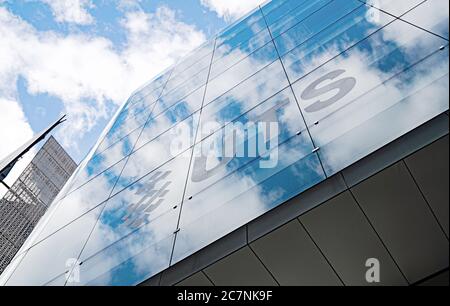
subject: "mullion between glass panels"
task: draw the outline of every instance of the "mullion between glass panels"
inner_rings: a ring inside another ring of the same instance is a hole
[[[151,81],[142,86],[134,92],[132,94],[123,108],[122,111],[127,109],[131,106],[141,101],[151,94],[155,92],[160,89],[162,90],[159,94],[160,96],[173,70],[173,67],[169,67],[169,68],[162,72]],[[132,101],[134,98],[144,91],[155,82],[159,81],[160,78],[162,78],[168,74],[169,74],[169,76],[161,85],[156,88],[155,88],[148,93],[141,97],[139,97],[134,101]]]
[[[340,57],[343,54],[347,52],[357,46],[364,41],[368,39],[396,21],[398,19],[394,19],[392,20],[381,27],[355,43],[351,45],[346,49],[340,52],[331,58],[324,62],[319,65],[312,70],[306,73],[299,78],[294,81],[291,82],[288,76],[288,79],[291,86],[299,82],[319,69],[324,67],[325,66],[329,63]],[[316,124],[311,124],[307,125],[308,129]]]
[[[111,144],[107,147],[95,153],[92,158],[93,158],[101,154],[102,154],[120,142],[121,142],[126,138],[130,136],[131,134],[135,133],[138,129],[143,128],[145,124],[142,125],[136,128],[119,139],[118,140]]]
[[[274,38],[270,29],[267,23],[266,21],[266,24],[269,32],[272,39],[271,43],[272,42],[277,53],[278,59],[280,61],[291,91],[293,95],[300,113],[308,134],[308,136],[314,148],[312,153],[316,152],[317,151],[317,147],[315,143],[311,133],[310,128],[309,128],[304,115],[292,86],[287,72],[277,47],[275,43]],[[322,161],[318,155],[318,158],[324,175],[327,177],[326,175],[325,168]],[[261,7],[258,8],[260,9],[265,21],[265,16],[263,12]]]
[[[186,121],[191,118],[194,118],[196,114],[200,112],[199,108],[197,110],[183,118],[173,124],[166,129],[160,132],[154,136],[149,140],[143,143],[136,147],[134,151],[132,153],[133,155],[136,151],[137,152],[149,144],[176,127],[180,124],[184,123]],[[165,112],[158,115],[153,119],[157,119],[160,117],[164,116]],[[170,159],[171,160],[176,157],[177,157],[181,154],[182,154],[188,150],[188,149],[184,150],[183,151],[183,152]],[[139,142],[135,143],[138,144],[138,143]]]
[[[262,46],[254,50],[248,55],[240,59],[235,63],[231,65],[226,69],[219,74],[212,78],[208,78],[208,82],[212,81],[218,78],[250,57],[255,53],[267,46],[272,42],[270,41],[268,42]],[[240,84],[237,84],[213,100],[202,106],[204,107],[215,101],[239,85]],[[164,110],[164,111],[176,104],[197,90],[201,88],[201,86],[205,86],[205,84],[204,84],[199,87],[193,90],[185,96]],[[277,60],[268,63],[266,66],[263,67],[259,70],[242,81],[243,82],[249,79],[259,72],[266,68],[268,66]],[[181,85],[176,88],[172,90],[168,93],[164,95],[163,96],[163,97],[171,93],[177,89],[183,85]],[[210,69],[214,63],[212,63],[210,67]],[[260,33],[265,30],[262,30]]]
[[[447,49],[449,45],[447,44],[444,49],[440,48],[436,48],[426,55],[422,56],[405,68],[397,72],[374,87],[370,88],[366,91],[353,99],[333,112],[324,117],[321,121],[335,116],[340,114],[340,111],[344,110],[349,106],[351,109],[352,104],[357,103],[373,93],[380,92],[381,89],[392,81],[400,79],[402,75],[407,74],[409,70],[415,71],[418,66],[426,66],[426,63],[437,56],[439,58],[440,53]],[[374,116],[360,123],[352,129],[329,139],[321,146],[325,148],[344,137],[350,132],[358,129],[366,123],[370,123],[373,119],[393,112],[396,108],[401,107],[402,103],[408,103],[408,100],[416,95],[420,94],[421,91],[425,90],[435,83],[448,78],[448,68],[447,72],[424,84],[420,88],[414,87],[413,91],[408,92],[408,94],[400,97],[389,106],[380,110],[379,112],[374,113]],[[340,167],[331,168],[328,162],[328,172],[330,176],[335,174],[345,168],[347,164],[338,164]],[[379,144],[376,142],[377,145],[376,150],[380,149],[388,143]],[[352,163],[365,156],[358,156],[361,158],[353,158]],[[325,128],[329,128],[330,124],[325,122]],[[367,151],[366,154],[372,153],[374,151]],[[448,50],[446,55],[448,58]],[[408,133],[410,128],[408,128]]]
[[[115,181],[114,185],[111,190],[109,196],[108,194],[107,200],[103,202],[104,206],[103,207],[99,213],[97,218],[92,228],[77,257],[77,262],[79,261],[82,254],[100,218],[107,205],[108,201],[111,197],[118,182],[126,166],[130,156],[133,153],[129,153],[125,158],[125,162],[123,167],[122,168],[120,173]],[[66,280],[64,286],[66,286],[68,280],[76,267],[75,264],[72,269],[69,272],[69,276]],[[143,131],[143,127],[141,131],[137,138],[135,143],[131,152],[133,152],[135,146],[139,139],[139,138]],[[170,79],[173,71],[173,69],[172,69],[168,78],[164,86],[165,87]],[[148,121],[151,115],[151,112],[148,117],[146,122]],[[164,87],[161,92],[160,97],[164,89]],[[152,110],[153,111],[155,105]]]
[[[113,192],[109,198],[111,198],[119,194],[119,193],[135,184],[137,182],[143,179],[156,171],[160,170],[160,169],[176,159],[187,152],[192,149],[192,145],[188,147],[177,153],[177,155],[173,156],[156,167],[143,175],[144,176],[138,177],[138,178],[117,190],[113,190]],[[130,157],[138,152],[144,148],[144,147],[152,142],[172,129],[173,127],[169,129],[166,132],[161,134],[155,138],[151,141],[148,142],[142,146],[138,148],[131,154],[127,157]],[[191,116],[186,119],[188,119],[194,116]]]
[[[266,22],[267,28],[268,26],[270,32],[273,39],[275,39],[279,37],[288,31],[294,28],[304,21],[305,20],[316,14],[318,12],[330,5],[336,0],[330,0],[330,1],[326,3],[322,6],[318,8],[300,20],[293,24],[289,27],[283,30],[280,34],[276,35],[273,34],[271,28],[270,30],[270,26],[276,25],[273,23],[270,25],[269,26],[266,20]],[[295,20],[297,18],[295,17],[291,20]],[[266,16],[267,15],[264,15],[264,19]]]
[[[144,124],[145,128],[150,120],[151,119],[156,119],[163,115],[172,108],[176,106],[180,103],[184,101],[184,100],[192,95],[201,88],[206,85],[204,84],[202,85],[186,95],[176,100],[177,101],[173,103],[165,108],[163,108],[160,112],[155,114],[155,117],[153,117],[153,112],[149,118],[149,120]],[[200,110],[198,109],[197,109],[192,112],[192,113],[181,120],[175,124],[175,125],[182,121],[186,120],[187,119]],[[148,142],[144,143],[147,144]]]
[[[283,57],[288,54],[294,50],[298,49],[300,47],[304,44],[312,40],[325,31],[331,27],[335,25],[349,16],[362,7],[364,7],[364,4],[361,4],[350,11],[343,16],[337,19],[330,24],[307,39],[305,41],[301,42],[295,46],[293,46],[290,50],[286,51],[285,51],[282,55],[280,51],[279,54],[282,58]],[[288,29],[276,36],[272,36],[272,33],[269,28],[269,30],[273,39],[273,40],[275,44],[275,40],[280,38],[288,32],[302,23],[309,18],[313,16],[321,10],[332,3],[334,1],[330,1],[329,3],[312,13],[290,28]]]
[[[287,16],[292,14],[292,12],[293,12],[303,4],[308,1],[311,1],[309,0],[303,0],[303,2],[302,2],[294,8],[286,12],[282,15],[280,16],[274,21],[270,23],[267,20],[267,18],[266,19],[267,24],[269,27],[276,24],[281,21],[281,20]],[[264,14],[263,8],[261,5],[262,14],[266,17],[267,17],[276,10],[277,9],[286,3],[284,2],[273,10],[269,11],[268,13]],[[330,4],[330,3],[335,0],[330,0],[329,2],[325,4],[317,10],[320,10]],[[292,26],[295,27],[296,25]],[[308,17],[309,16],[305,17],[308,18]],[[290,29],[289,27],[288,31]],[[295,1],[297,0],[293,0]]]
[[[153,111],[156,106],[156,105],[161,97],[165,87],[170,78],[170,75],[167,81],[162,87],[161,92],[158,98],[148,106],[143,109],[137,113],[132,115],[131,117],[124,119],[123,123],[134,119],[145,111],[146,111],[150,108],[153,108],[152,109],[149,113],[148,118],[153,115]],[[110,144],[105,148],[95,153],[95,155],[101,154],[110,148],[130,135],[146,125],[147,119],[143,124],[128,132]],[[110,133],[108,132],[100,144],[99,147],[105,142],[107,137]],[[126,110],[125,108],[121,113]],[[113,127],[116,122],[115,122],[112,127]]]
[[[244,169],[249,165],[264,158],[265,157],[259,156],[255,157],[254,157],[242,164],[231,172],[228,173],[215,182],[209,185],[201,190],[196,192],[197,193],[190,194],[190,197],[195,197],[195,196],[200,194],[211,187],[217,184],[218,184],[225,179]],[[279,150],[279,148],[285,144],[289,143],[295,139],[293,138],[297,138],[303,133],[299,133],[295,134],[294,132],[294,135],[292,135],[281,142],[274,148],[270,151],[266,152],[269,153],[275,150]],[[317,153],[313,151],[308,154],[302,157],[301,159],[303,159],[314,154],[318,157],[319,157]],[[270,177],[266,179],[266,180],[270,178]],[[263,182],[265,181],[261,181],[261,183]],[[286,89],[288,88],[287,86]]]
[[[253,36],[246,40],[241,42],[230,50],[229,53],[219,57],[215,58],[212,64],[216,64],[227,57],[228,56],[234,51],[240,49],[241,46],[245,44],[250,42],[250,41],[263,33],[266,29],[263,29],[258,32],[253,35]],[[246,56],[238,60],[236,63],[238,63],[245,59],[254,53],[266,46],[268,42],[265,43],[265,44],[260,47],[257,48],[250,53]],[[230,68],[234,66],[234,64],[229,67]],[[225,45],[225,43],[221,45]],[[223,73],[223,72],[219,74],[219,75]]]
[[[210,52],[202,57],[201,57],[192,64],[189,64],[189,66],[182,69],[183,70],[177,71],[175,69],[176,75],[179,75],[184,73],[189,69],[196,65],[199,62],[212,54],[212,51]],[[206,67],[205,68],[206,70]]]
[[[133,133],[140,128],[144,126],[146,121],[144,121],[144,123],[138,126],[130,131],[126,131],[125,134],[116,139],[112,138],[114,140],[105,148],[101,148],[101,150],[97,152],[96,151],[94,156],[100,154],[104,152]],[[154,108],[157,102],[157,100],[150,105],[146,107],[142,110],[135,114],[131,115],[131,117],[127,117],[120,123],[126,126],[127,122],[134,120],[136,120],[138,116],[142,116],[142,114],[150,108],[153,107],[152,109]],[[107,141],[110,134],[109,130],[108,133],[107,133],[98,147],[97,150]],[[115,127],[116,121],[111,127],[111,129]],[[149,111],[149,117],[152,113],[152,111]],[[119,116],[120,118],[120,113]]]
[[[238,65],[255,53],[273,43],[277,52],[278,58],[281,62],[284,69],[284,64],[281,58],[274,40],[282,35],[287,31],[288,31],[302,22],[322,9],[334,1],[330,1],[330,2],[323,6],[304,18],[293,26],[278,36],[273,38],[271,31],[269,27],[266,22],[266,27],[270,35],[271,40],[259,48],[258,48],[252,52],[247,56],[241,59],[213,78],[209,79],[209,81],[213,81],[221,76],[225,73]],[[218,99],[238,86],[240,84],[237,84],[213,100],[204,105],[205,107]],[[249,79],[259,72],[261,71],[271,64],[277,60],[273,60],[275,61],[269,63],[253,74],[248,77],[241,82],[243,82]],[[307,40],[308,41],[323,31],[323,29],[317,33]],[[361,7],[364,5],[360,5],[352,11],[346,15],[346,16]],[[336,20],[333,24],[342,19]],[[300,46],[301,44],[294,48],[294,49]],[[265,30],[262,30],[260,33]],[[264,18],[264,13],[263,16]]]
[[[267,3],[260,4],[260,7],[263,9],[267,9],[268,6],[271,8],[265,13],[269,14],[283,5],[287,1],[283,0],[275,0],[269,1],[271,0],[267,1],[265,2]],[[277,3],[273,5],[272,5],[273,3]],[[264,14],[264,11],[263,12]]]
[[[164,86],[165,85],[163,85],[159,87],[139,98],[133,101],[131,102],[133,103],[128,103],[123,109],[123,111],[129,109],[133,106],[140,102],[150,95],[157,91],[157,90],[161,89],[161,91],[163,90]],[[139,94],[139,92],[135,93],[138,94]],[[151,84],[152,83],[148,84],[151,85]],[[145,88],[144,86],[144,88],[143,91]]]
[[[17,269],[23,260],[26,256],[28,252],[31,248],[32,246],[28,248],[19,253],[19,252],[15,255],[13,259],[8,265],[1,275],[3,279],[5,276],[7,272],[9,274],[7,278],[2,285],[8,285],[8,283],[10,279],[14,274]],[[11,268],[14,263],[14,268]]]
[[[182,81],[177,84],[172,88],[169,87],[169,91],[167,93],[163,92],[159,99],[163,97],[167,97],[168,96],[177,90],[188,84],[189,81],[194,78],[197,77],[203,73],[209,68],[207,67],[203,67],[205,68],[201,68],[200,71],[198,71],[192,75],[188,76],[185,76],[183,80],[183,78],[181,79]],[[176,75],[177,78],[184,75],[183,74],[186,72],[179,73],[181,74]],[[194,91],[200,87],[198,87],[191,91]],[[203,86],[203,84],[205,82],[201,82]]]
[[[269,63],[268,63],[259,70],[255,72],[239,82],[239,83],[233,86],[218,96],[214,98],[214,99],[203,105],[203,107],[205,107],[211,104],[224,96],[244,82],[250,79],[263,70],[278,60],[276,59]],[[232,68],[236,66],[248,57],[245,58],[229,68],[211,80],[212,81],[223,75],[226,72]],[[267,44],[262,47],[263,48],[269,45],[272,42],[268,42]],[[259,49],[255,51],[255,52],[259,50]]]
[[[196,49],[190,52],[186,57],[179,59],[179,60],[174,66],[173,70],[175,73],[175,75],[180,74],[184,72],[188,69],[190,68],[200,61],[209,56],[212,55],[213,50],[212,50],[206,54],[199,57],[199,59],[194,61],[194,63],[188,65],[190,66],[186,67],[179,71],[177,71],[177,66],[178,68],[180,64],[184,64],[183,63],[182,61],[192,56],[196,53],[196,51],[200,50],[209,44],[214,38],[206,42],[200,46]]]
[[[418,7],[419,6],[428,1],[429,0],[424,0],[419,3],[407,11],[399,15],[396,15],[388,11],[384,10],[380,7],[377,7],[373,4],[369,3],[365,0],[357,0],[365,5],[373,8],[377,10],[393,17],[397,19]]]
[[[113,246],[121,242],[134,235],[142,229],[150,224],[167,215],[173,211],[173,207],[172,209],[169,209],[150,220],[149,220],[138,227],[134,229],[122,237],[118,239],[112,243],[95,252],[84,259],[83,262],[89,261],[90,259],[94,258],[105,251],[109,249]],[[107,203],[106,202],[105,209],[107,205]],[[158,240],[155,244],[159,242]],[[165,239],[167,238],[163,238],[163,240]]]
[[[370,93],[378,89],[382,86],[394,79],[395,79],[404,73],[412,69],[417,65],[425,61],[436,54],[442,51],[443,50],[434,50],[433,52],[418,60],[413,63],[407,67],[406,67],[400,71],[397,72],[390,76],[375,87],[371,88],[367,91],[351,100],[347,104],[343,105],[337,109],[333,112],[326,115],[319,120],[323,121],[327,119],[343,109],[356,102],[361,98]],[[448,44],[444,47],[448,49]],[[294,82],[294,84],[300,81],[302,80],[297,80],[299,81]],[[315,125],[311,125],[309,126],[313,126]]]
[[[449,41],[449,38],[438,33],[433,31],[433,29],[428,29],[412,22],[409,21],[405,18],[407,17],[406,15],[413,11],[420,8],[421,5],[430,0],[424,0],[424,1],[420,3],[406,12],[404,14],[400,15],[399,19],[406,23],[407,23],[428,33],[436,36],[444,40]],[[448,23],[448,18],[447,21]]]
[[[369,38],[385,28],[397,20],[398,19],[394,19],[382,26],[381,27],[355,43],[331,58],[325,62],[314,68],[312,71],[308,72],[298,79],[292,82],[291,81],[288,75],[283,62],[282,57],[280,57],[280,61],[281,61],[286,73],[287,78],[295,98],[302,114],[304,121],[305,119],[302,111],[295,93],[292,88],[292,85],[300,81],[315,71],[323,67],[327,64],[340,57],[340,56]],[[309,129],[315,126],[315,124],[309,124],[305,121],[306,126],[309,134],[316,150],[321,150],[316,145]],[[326,174],[324,166],[319,155],[319,159],[323,168],[324,173]],[[366,5],[364,3],[363,5],[356,8],[356,9],[349,13],[350,14],[361,7]],[[343,18],[341,18],[338,20],[329,26],[331,26]],[[301,46],[304,42],[293,49],[293,50]],[[310,38],[307,40],[311,39],[319,33]],[[326,28],[319,32],[325,31]],[[282,33],[279,37],[283,35]]]
[[[241,118],[247,115],[262,105],[275,97],[289,88],[290,88],[290,85],[288,85],[261,102],[258,102],[258,103],[239,115],[229,122],[227,122],[222,125],[208,135],[204,137],[195,140],[194,146],[200,144],[207,139],[214,136],[216,133],[221,131],[226,127],[231,124],[232,124]],[[306,130],[306,129],[302,130],[296,132],[301,133]]]
[[[158,99],[155,104],[162,98],[168,97],[171,94],[175,92],[181,88],[185,85],[190,81],[189,78],[186,80],[182,82],[184,83],[179,84],[168,92],[161,95]],[[184,94],[181,98],[178,98],[176,102],[169,106],[167,107],[169,108],[179,102],[183,99],[187,97],[191,94],[198,90],[203,86],[205,86],[205,82],[201,82],[200,85],[194,86],[194,88],[189,90],[188,93]],[[194,77],[195,77],[204,72],[207,68],[206,66],[205,68],[200,71],[193,76]]]
[[[179,229],[181,218],[184,201],[185,196],[190,175],[191,175],[190,171],[193,158],[194,154],[194,146],[192,146],[192,150],[188,166],[188,169],[185,182],[179,211],[178,218],[176,225],[176,230],[174,233],[174,237],[172,249],[169,262],[169,268],[172,264],[172,262],[176,244]],[[209,67],[209,69],[202,102],[202,106],[200,109],[200,114],[196,130],[194,137],[194,143],[200,128],[201,116],[204,105],[203,107],[206,97],[206,93],[208,88],[209,78],[211,71],[212,63],[214,55],[216,49],[217,37],[214,42],[213,50]]]
[[[242,58],[235,63],[231,65],[223,71],[209,80],[210,81],[212,81],[220,77],[233,68],[237,66],[249,58],[257,52],[271,44],[271,40],[262,46],[256,49],[246,56]],[[274,62],[276,60],[274,60],[251,75],[242,81],[242,82],[252,77],[260,71],[262,70]],[[238,85],[236,85],[231,88],[219,96],[205,105],[206,106],[230,91],[236,87]]]
[[[230,31],[236,26],[252,15],[260,9],[257,7],[248,13],[244,16],[238,19],[217,34],[214,39],[215,39],[216,49],[218,49],[223,43],[224,42],[220,42],[217,46],[217,41],[220,37],[220,36],[225,34]],[[239,31],[234,35],[234,37],[239,34],[246,30],[244,29]],[[259,21],[255,21],[249,25],[246,26],[249,27],[250,27]]]

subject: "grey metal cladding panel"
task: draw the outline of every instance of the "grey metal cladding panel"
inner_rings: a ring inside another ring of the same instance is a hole
[[[310,238],[297,219],[289,223],[264,237],[259,239],[250,245],[253,250],[282,286],[330,286],[343,285],[331,267]]]
[[[449,120],[448,115],[442,114],[418,128],[412,131],[372,154],[342,171],[345,180],[349,187],[352,187],[387,167],[413,153],[418,150],[449,133]]]
[[[191,276],[185,280],[177,284],[176,286],[194,286],[198,287],[213,286],[213,284],[208,279],[203,272],[199,272]]]
[[[431,278],[419,284],[418,286],[449,286],[449,270],[446,270],[445,272],[439,273]]]
[[[342,280],[347,285],[406,285],[406,281],[391,258],[355,201],[349,192],[345,192],[310,212],[299,218],[313,239],[329,261]],[[371,258],[375,258],[379,260],[381,268],[381,282],[368,284],[365,277],[367,271],[366,261]]]
[[[140,284],[138,285],[141,286],[149,286],[147,287],[154,286],[160,286],[160,282],[162,274],[162,272],[154,276],[149,279],[148,279]]]
[[[290,221],[300,215],[310,210],[316,206],[330,199],[334,196],[346,190],[345,182],[343,181],[342,176],[339,174],[328,179],[285,203],[284,204],[254,220],[248,224],[248,240],[251,242],[265,235],[280,226]]]
[[[277,284],[261,263],[250,249],[249,247],[245,247],[205,269],[204,271],[208,277],[215,285],[222,286],[276,286]]]
[[[160,285],[164,286],[169,285],[173,285],[183,280],[189,276],[197,272],[215,262],[238,250],[247,244],[247,238],[246,227],[242,227],[210,245],[206,248],[201,250],[166,270],[162,274]]]
[[[432,274],[447,268],[449,264],[449,248],[448,241],[406,168],[404,162],[399,162],[353,188],[354,195],[403,272],[412,284]]]
[[[429,146],[417,152],[405,160],[407,165],[418,185],[441,225],[445,231],[448,238],[449,234],[449,149],[449,136],[447,135]]]

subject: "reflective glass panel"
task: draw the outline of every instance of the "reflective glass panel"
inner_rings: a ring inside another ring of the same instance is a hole
[[[376,8],[383,10],[383,11],[398,17],[402,15],[416,6],[425,0],[360,0]],[[445,1],[440,1],[443,2]]]
[[[208,82],[205,101],[205,105],[222,95],[260,70],[276,60],[277,58],[277,53],[273,44],[269,43],[226,71],[214,79]]]
[[[115,121],[117,122],[121,121],[122,122],[130,118],[132,118],[136,116],[140,113],[146,111],[147,115],[152,109],[152,107],[156,101],[157,101],[160,96],[160,94],[156,95],[148,96],[144,97],[143,99],[128,107],[129,108],[124,108],[120,113],[118,119]]]
[[[214,54],[215,60],[211,66],[210,79],[213,79],[230,68],[241,60],[245,58],[255,51],[264,46],[271,41],[271,37],[266,27],[257,34],[254,34],[250,37],[246,37],[244,41],[240,40],[237,42],[228,42],[224,44],[217,48]],[[246,33],[249,35],[251,33]]]
[[[42,231],[36,241],[39,241],[76,219],[107,200],[125,164],[125,160],[123,160],[99,175],[78,189],[69,194],[60,202],[51,215],[47,215],[48,220]]]
[[[152,106],[139,113],[135,116],[131,117],[126,120],[123,120],[120,118],[115,122],[104,138],[102,142],[99,147],[99,150],[104,150],[132,132],[143,127],[152,112],[154,106]]]
[[[158,114],[162,112],[166,109],[181,101],[185,98],[198,91],[202,91],[199,89],[203,88],[206,82],[207,76],[208,71],[204,71],[200,74],[196,75],[180,86],[173,90],[164,94],[156,103],[154,111]]]
[[[434,117],[448,109],[448,80],[444,80],[448,72],[448,52],[439,48],[447,41],[401,21],[396,21],[379,32],[364,40],[337,58],[298,81],[293,87],[316,145],[321,148],[319,153],[328,175],[333,174]],[[369,134],[371,141],[366,141]],[[406,37],[401,33],[409,33]]]
[[[199,117],[199,113],[197,113],[187,119],[179,123],[170,130],[154,139],[136,151],[130,156],[113,192],[114,194],[133,183],[142,177],[156,169],[181,154],[190,156],[186,151],[192,146],[195,133],[198,125]]]
[[[176,229],[179,209],[182,200],[189,164],[189,157],[180,156],[169,162],[146,176],[121,192],[110,198],[84,249],[81,261],[85,261],[88,258],[109,247],[131,234],[133,235],[142,234],[141,227],[151,227],[157,229],[162,228],[168,228],[171,233]]]
[[[316,48],[320,47],[321,39],[325,42],[342,33],[348,28],[362,20],[366,20],[366,15],[369,8],[356,1],[350,1],[346,0],[344,6],[339,1],[335,1],[325,6],[318,11],[304,19],[286,32],[274,40],[281,57],[282,56],[299,45],[301,51],[305,52],[301,54],[307,55],[307,48],[301,44],[308,46],[314,45]],[[359,35],[367,35],[364,32]]]
[[[70,191],[72,191],[78,188],[105,170],[109,168],[115,164],[123,159],[131,153],[141,132],[140,130],[136,130],[113,145],[104,151],[95,154],[78,173]]]
[[[190,68],[195,65],[201,60],[205,59],[206,58],[211,58],[213,49],[214,47],[214,41],[212,40],[213,41],[208,41],[198,48],[194,50],[184,58],[179,61],[175,66],[173,70],[173,74],[175,75],[180,73]]]
[[[294,10],[298,10],[308,5],[308,2],[311,2],[311,0],[287,0],[283,1],[272,1],[267,5],[262,8],[263,14],[264,12],[266,22],[269,26],[277,22],[281,22],[281,18],[289,18],[292,14],[296,14]]]
[[[68,275],[69,274],[65,273],[58,276],[52,280],[46,283],[44,286],[49,287],[58,287],[65,286],[67,279]]]
[[[203,107],[201,118],[201,126],[210,125],[212,132],[220,128],[226,123],[234,120],[241,115],[277,93],[289,85],[280,61],[276,61],[271,64],[250,78],[209,104]],[[197,137],[197,142],[207,136],[199,133]],[[211,123],[217,123],[217,128],[211,125]]]
[[[325,7],[326,7],[335,1],[340,1],[345,6],[345,2],[349,2],[356,5],[357,0],[310,0],[300,6],[296,9],[292,11],[292,14],[287,15],[285,18],[281,18],[270,25],[269,28],[274,38],[278,37],[280,35],[285,32],[294,27],[300,22],[312,15],[316,12]],[[360,1],[358,5],[362,5]]]
[[[154,101],[159,97],[161,93],[164,86],[172,73],[172,68],[170,70],[161,75],[149,83],[132,95],[132,96],[127,102],[124,108],[124,110],[134,105],[138,102],[144,99],[148,102],[145,103],[151,104],[152,100]],[[156,99],[154,100],[153,99],[156,97]]]
[[[344,14],[348,11],[343,12],[344,17],[329,26],[328,28],[314,36],[307,36],[312,38],[305,41],[301,39],[292,44],[289,36],[282,35],[277,42],[279,46],[286,44],[284,49],[288,49],[299,41],[299,46],[282,57],[288,76],[292,82],[304,76],[359,42],[394,20],[393,17],[383,14],[377,23],[367,18],[368,10],[371,10],[366,6],[361,6],[347,14]]]
[[[200,88],[174,105],[166,109],[161,103],[154,112],[154,114],[149,119],[137,143],[136,148],[139,148],[159,135],[172,127],[176,124],[184,120],[200,109],[203,101],[205,87]]]
[[[433,0],[428,0],[413,10],[402,17],[402,19],[425,29],[443,37],[444,38],[449,39],[449,1]]]
[[[173,99],[171,105],[181,98],[186,96],[206,83],[210,65],[213,54],[213,42],[210,42],[203,47],[199,49],[203,51],[209,50],[208,54],[200,55],[193,54],[191,58],[186,59],[175,68],[170,79],[163,90],[162,97]]]
[[[216,43],[216,48],[217,48],[224,44],[233,44],[233,41],[244,41],[246,37],[250,37],[254,34],[257,33],[266,27],[263,16],[258,8],[253,11],[249,15],[240,20],[236,21],[233,25],[229,27],[217,36]]]
[[[191,199],[184,202],[181,213],[180,230],[177,235],[173,258],[173,264],[206,246],[287,200],[323,180],[325,176],[316,153],[312,153],[310,140],[303,132],[277,147],[278,162],[274,168],[261,168],[261,159],[256,160],[227,176],[196,195]]]
[[[206,79],[211,61],[212,54],[209,54],[198,62],[193,65],[184,71],[183,72],[175,73],[171,78],[167,84],[165,92],[166,93],[176,88],[190,80],[193,76],[198,75],[199,81]]]
[[[309,136],[298,106],[293,95],[290,86],[270,99],[236,118],[232,122],[226,123],[225,127],[211,135],[195,146],[195,152],[190,171],[191,178],[188,182],[186,192],[186,198],[194,196],[219,180],[261,156],[265,156],[267,150],[273,149],[274,153],[279,143],[283,143],[298,133],[302,133],[304,138],[304,146],[306,150],[314,150],[311,141],[307,147]],[[203,133],[209,134],[209,126],[203,126]],[[272,160],[273,164],[277,162],[278,156],[274,155]],[[266,165],[271,165],[269,160]],[[275,127],[269,126],[275,123]]]
[[[260,48],[272,40],[266,27],[265,22],[260,10],[256,10],[252,15],[239,23],[242,24],[251,23],[251,25],[247,27],[234,27],[225,33],[219,36],[217,40],[218,42],[214,54],[213,64],[211,68],[211,72],[210,79],[214,78],[229,68],[240,60],[246,57],[254,51]]]
[[[169,230],[167,224],[163,224],[158,227],[148,226],[141,228],[136,232],[126,237],[117,243],[86,260],[79,268],[80,282],[67,283],[68,286],[77,286],[81,285],[96,286],[134,286],[168,268],[172,250],[174,237],[173,232]]]
[[[62,274],[69,272],[72,266],[76,263],[80,253],[100,213],[102,207],[100,206],[51,236],[29,249],[23,259],[12,274],[6,285],[20,285],[41,286],[53,280]]]
[[[261,9],[264,15],[267,16],[273,11],[283,5],[287,3],[294,2],[299,2],[299,0],[270,0],[272,1],[267,1],[267,3],[265,5],[261,6]],[[303,0],[306,1],[308,0]]]
[[[156,105],[153,113],[150,119],[158,116],[172,108],[176,107],[180,107],[192,113],[199,109],[202,103],[205,89],[205,86],[201,86],[201,87],[189,93],[185,96],[176,99],[168,98],[164,98],[160,99]]]

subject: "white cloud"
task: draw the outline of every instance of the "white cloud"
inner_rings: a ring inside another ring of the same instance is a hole
[[[142,0],[119,0],[118,4],[118,8],[121,9],[126,10],[133,9],[137,9],[141,8],[141,4]]]
[[[16,101],[2,98],[0,98],[0,156],[0,160],[7,156],[17,149],[27,141],[32,138],[33,132],[25,117],[20,105]],[[5,180],[6,183],[11,186],[31,160],[34,154],[30,151],[19,161]],[[0,197],[1,199],[6,192],[6,188],[1,184],[0,191]]]
[[[50,7],[55,18],[59,22],[63,22],[74,23],[84,25],[93,23],[94,20],[92,16],[89,14],[88,9],[93,7],[93,3],[89,0],[41,0],[45,3]]]
[[[110,117],[110,109],[123,103],[137,87],[155,76],[167,67],[173,64],[176,59],[199,45],[205,40],[205,36],[193,26],[178,21],[174,12],[162,6],[152,15],[136,10],[127,12],[122,23],[127,32],[127,43],[122,51],[117,51],[110,40],[101,37],[84,34],[72,34],[64,35],[50,31],[46,32],[39,32],[29,24],[0,6],[0,81],[0,97],[17,96],[17,80],[20,75],[27,81],[27,91],[31,94],[48,94],[62,100],[65,112],[69,114],[69,121],[59,130],[58,135],[63,144],[76,150],[78,141],[95,126],[99,119]]]
[[[227,21],[232,21],[241,17],[259,5],[267,1],[265,0],[201,0],[201,4],[206,7],[210,10],[216,12],[219,17],[223,18]]]

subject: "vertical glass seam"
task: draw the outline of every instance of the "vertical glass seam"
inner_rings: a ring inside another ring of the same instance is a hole
[[[307,132],[312,144],[314,149],[312,153],[317,153],[317,151],[315,152],[317,148],[317,147],[312,136],[308,125],[306,121],[303,113],[291,84],[288,74],[286,70],[275,42],[273,36],[261,7],[259,5],[259,8],[262,14],[268,30],[271,37],[271,40],[277,53],[278,59],[280,62],[293,95],[301,115],[303,121],[305,125]],[[324,175],[327,177],[323,163],[319,155],[320,154],[316,154],[321,166]]]
[[[188,169],[181,201],[179,215],[178,213],[178,218],[175,229],[174,236],[173,244],[170,258],[169,263],[169,267],[172,266],[173,257],[175,250],[176,243],[178,235],[180,228],[179,229],[180,224],[183,206],[185,199],[186,192],[191,170],[191,166],[194,154],[195,148],[195,141],[197,137],[198,132],[200,128],[202,114],[208,88],[209,79],[216,49],[217,36],[214,41],[214,45],[212,54],[210,62],[208,74],[204,92],[203,96],[202,105],[200,109],[199,118],[196,130],[194,137],[194,142],[192,146],[192,150],[188,166]]]
[[[102,215],[115,188],[120,179],[122,174],[135,147],[144,129],[145,123],[141,131],[134,144],[133,149],[125,158],[126,159],[124,165],[121,170],[121,171],[116,180],[107,198],[104,202],[103,207],[99,213],[97,218],[84,243],[77,257],[77,261],[75,265],[69,271],[68,277],[66,279],[64,285],[65,286],[67,285],[67,281],[75,268],[77,263],[79,265],[83,263],[78,263],[85,248],[90,239],[91,236],[96,227],[97,224]],[[173,68],[172,68],[169,76],[165,83],[161,93],[158,98],[162,95],[164,89],[171,77],[173,72]],[[147,119],[146,122],[147,123],[156,105],[154,102],[154,106]]]

